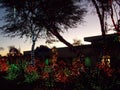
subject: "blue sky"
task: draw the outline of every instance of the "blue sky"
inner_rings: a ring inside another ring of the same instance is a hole
[[[86,21],[80,25],[77,26],[77,28],[72,28],[67,31],[65,31],[65,32],[61,34],[68,42],[73,43],[73,39],[83,40],[82,41],[82,43],[85,43],[83,39],[85,37],[87,37],[99,35],[101,34],[100,28],[99,21],[98,17],[94,14],[93,13],[89,13],[84,17],[84,21]],[[23,38],[16,37],[14,38],[4,37],[3,33],[1,36],[0,34],[0,47],[2,47],[5,49],[2,51],[0,51],[1,56],[2,55],[6,55],[6,53],[8,53],[9,48],[7,47],[12,46],[16,46],[14,47],[18,48],[20,47],[21,49],[22,54],[23,52],[24,51],[31,50],[31,47],[32,43],[30,39],[26,39],[25,37]],[[41,45],[46,45],[45,42],[45,40],[43,39],[38,39],[38,41],[36,43],[35,47],[37,47]],[[59,47],[64,47],[65,45],[63,43],[59,42],[58,43],[54,43],[51,45],[50,46],[50,47],[54,46]],[[4,12],[0,10],[0,18],[2,17],[3,13]],[[2,20],[1,22],[0,20],[0,27],[1,25],[2,24],[3,24]]]

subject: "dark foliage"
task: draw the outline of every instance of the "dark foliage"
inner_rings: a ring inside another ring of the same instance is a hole
[[[28,28],[29,27],[33,24],[35,27],[34,32],[39,30],[41,29],[41,33],[43,33],[43,31],[45,31],[48,36],[54,33],[54,31],[62,32],[68,28],[70,28],[76,26],[78,22],[82,22],[84,13],[86,12],[85,9],[81,8],[81,6],[80,5],[76,5],[72,0],[11,0],[1,0],[0,3],[2,8],[6,8],[7,15],[6,13],[5,17],[6,23],[2,28],[6,33],[11,33],[8,35],[16,36],[17,34],[21,36],[25,35],[30,36],[30,32],[31,33]],[[44,30],[42,30],[43,29],[44,27]]]

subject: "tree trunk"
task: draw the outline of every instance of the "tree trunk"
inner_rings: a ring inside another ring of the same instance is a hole
[[[94,0],[92,0],[93,5],[95,6],[98,17],[100,22],[102,35],[105,36],[106,34],[104,28],[104,16],[103,15],[105,14],[101,15],[101,14],[98,6],[96,1]],[[103,12],[102,11],[102,13],[103,13]]]
[[[118,26],[116,25],[115,20],[113,16],[114,16],[113,13],[113,9],[112,4],[110,8],[111,10],[111,16],[110,14],[112,22],[116,31],[118,32],[119,30]],[[118,18],[117,19],[118,21]]]
[[[32,41],[31,54],[31,63],[34,67],[35,63],[34,61],[35,57],[34,49],[35,47],[35,42],[36,42],[40,32],[40,30],[38,30],[37,34],[33,34],[35,33],[33,31],[35,30],[31,28],[32,36]]]
[[[34,62],[35,56],[34,52],[35,42],[36,41],[32,40],[32,44],[31,51],[31,63],[34,67]]]
[[[76,52],[76,51],[73,45],[68,42],[59,34],[57,30],[51,31],[53,30],[49,31],[55,36],[63,43],[67,46],[73,51]]]

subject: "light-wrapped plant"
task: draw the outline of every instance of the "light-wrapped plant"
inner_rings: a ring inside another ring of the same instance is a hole
[[[20,70],[19,66],[15,64],[11,64],[8,69],[7,71],[7,75],[4,77],[9,80],[13,80],[17,78],[19,76]]]
[[[5,59],[1,59],[3,60],[0,60],[0,72],[6,72],[8,69],[9,65]]]
[[[32,65],[28,65],[25,70],[25,76],[24,74],[25,79],[24,82],[31,83],[39,79],[39,75],[37,71],[37,68],[36,67]]]

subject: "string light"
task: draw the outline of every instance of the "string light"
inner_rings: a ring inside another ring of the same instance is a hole
[[[108,55],[104,55],[102,58],[101,63],[109,67],[110,67],[110,56]]]
[[[13,14],[14,20],[16,17],[16,9],[14,5],[13,12],[14,16]]]

